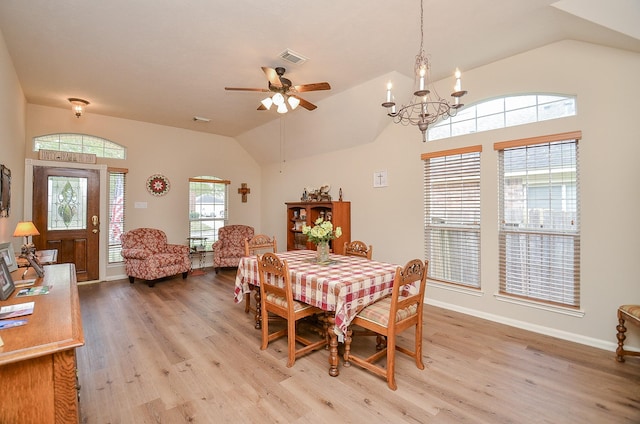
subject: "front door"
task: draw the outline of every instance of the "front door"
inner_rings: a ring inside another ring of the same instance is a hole
[[[37,250],[57,249],[58,253],[57,263],[74,263],[76,268],[77,281],[90,281],[99,279],[99,206],[100,178],[98,170],[34,166],[33,208],[32,219],[41,235],[32,237]]]

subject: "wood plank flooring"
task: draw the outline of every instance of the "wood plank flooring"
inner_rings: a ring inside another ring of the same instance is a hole
[[[398,353],[396,369],[397,391],[389,390],[385,382],[357,366],[341,367],[338,378],[328,376],[328,351],[318,351],[297,360],[293,368],[286,368],[286,339],[271,343],[266,351],[260,351],[260,331],[253,329],[253,315],[244,313],[244,305],[233,303],[233,270],[222,270],[217,276],[210,268],[204,276],[175,277],[158,283],[152,288],[137,280],[133,286],[126,280],[79,286],[86,345],[77,350],[82,423],[471,423],[640,423],[640,358],[630,358],[624,364],[616,363],[614,353],[548,337],[426,305],[424,321],[424,370],[419,370],[412,359]],[[373,337],[355,339],[353,350],[374,349]],[[411,343],[410,331],[399,342]]]

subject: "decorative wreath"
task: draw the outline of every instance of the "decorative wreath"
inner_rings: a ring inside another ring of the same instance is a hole
[[[170,183],[168,179],[164,176],[160,174],[154,174],[147,179],[146,184],[147,191],[151,194],[155,196],[163,196],[169,191],[170,187]]]

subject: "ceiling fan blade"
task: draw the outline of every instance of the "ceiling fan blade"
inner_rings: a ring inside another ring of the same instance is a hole
[[[282,87],[282,82],[281,84],[280,78],[275,69],[266,67],[262,67],[263,72],[264,72],[268,79],[271,85],[277,87]]]
[[[296,98],[301,101],[300,102],[299,106],[301,106],[310,111],[314,110],[318,107],[317,106],[298,96],[291,96]]]
[[[231,87],[225,87],[225,90],[234,91],[244,91],[263,92],[269,92],[269,90],[268,89],[260,88],[249,88]]]
[[[330,90],[331,88],[330,84],[327,82],[318,82],[320,83],[315,83],[299,85],[294,86],[294,89],[298,92],[318,91],[323,90]]]

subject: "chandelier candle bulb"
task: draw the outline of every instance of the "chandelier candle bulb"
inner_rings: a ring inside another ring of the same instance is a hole
[[[425,82],[425,72],[426,74],[425,68],[423,65],[420,69],[420,73],[419,88],[420,91],[423,91],[425,87],[424,88]]]
[[[459,69],[457,67],[455,73],[456,83],[454,88],[454,92],[457,92],[462,91],[461,86],[461,73]]]
[[[391,94],[392,84],[390,81],[387,85],[387,96],[386,100],[387,102],[391,102],[391,98],[392,98]]]

